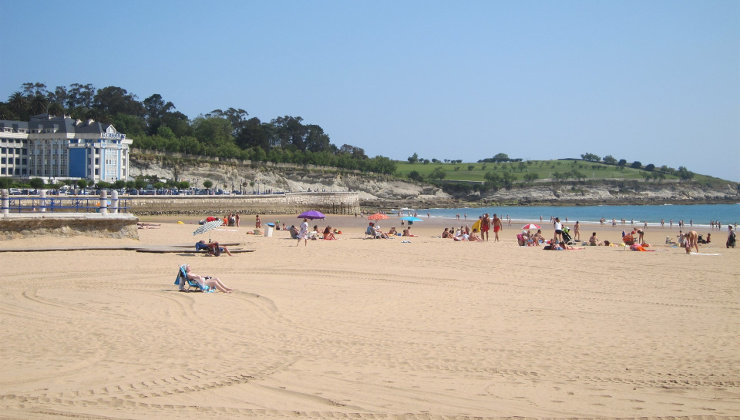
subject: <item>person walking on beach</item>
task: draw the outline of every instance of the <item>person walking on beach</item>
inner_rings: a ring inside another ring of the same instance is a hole
[[[308,224],[308,219],[304,218],[299,230],[297,246],[300,244],[301,239],[305,240],[304,241],[304,246],[307,246],[308,232],[309,227]]]
[[[574,237],[573,235],[574,240],[578,241],[582,240],[580,238],[580,228],[579,221],[576,221],[575,225],[574,226]]]
[[[485,239],[487,242],[489,239],[489,233],[491,222],[490,218],[488,213],[485,213],[481,220],[480,228],[481,230],[481,239]]]
[[[728,237],[726,243],[726,248],[731,248],[729,247],[735,248],[736,240],[736,235],[732,225],[728,225]]]
[[[256,215],[255,226],[255,228],[261,228],[261,220],[259,215]]]
[[[502,219],[498,218],[497,214],[493,214],[493,218],[492,221],[495,238],[494,240],[497,242],[499,241],[499,237],[498,232],[503,229],[502,228],[503,224],[502,223]]]

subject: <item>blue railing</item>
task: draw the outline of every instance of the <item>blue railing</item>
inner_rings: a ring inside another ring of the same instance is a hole
[[[81,198],[73,197],[48,197],[44,198],[36,197],[17,197],[9,198],[7,207],[10,213],[27,213],[50,212],[68,212],[83,213],[100,212],[101,206],[101,198],[94,196]],[[127,199],[118,199],[118,213],[127,213],[130,207]],[[109,214],[115,210],[111,206],[112,199],[107,197],[107,206]]]

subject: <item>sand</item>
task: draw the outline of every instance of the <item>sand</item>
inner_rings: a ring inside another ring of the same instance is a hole
[[[313,241],[299,246],[282,230],[268,238],[249,234],[253,227],[222,228],[197,238],[240,243],[256,252],[215,258],[184,253],[153,254],[111,250],[0,253],[3,281],[0,285],[0,356],[0,418],[377,418],[599,417],[740,416],[740,249],[724,249],[725,231],[713,233],[714,244],[700,248],[704,255],[686,255],[682,249],[660,245],[678,229],[649,229],[646,237],[656,252],[629,252],[620,247],[592,247],[574,251],[552,252],[516,246],[513,227],[504,229],[501,243],[463,243],[440,239],[441,226],[458,224],[433,220],[413,224],[417,238],[384,240],[363,239],[365,219],[330,215],[326,222],[344,231],[338,241]],[[174,245],[194,243],[195,219],[184,216],[180,225],[172,217],[144,219],[163,224],[157,229],[140,230],[140,240],[47,237],[0,242],[2,249],[44,246],[113,245]],[[195,273],[215,275],[237,291],[231,294],[182,293],[172,284],[179,264],[190,263]],[[601,239],[617,240],[622,227],[586,226],[583,236],[597,228]],[[397,219],[381,222],[384,227],[398,225]],[[253,226],[253,217],[243,217],[242,224]],[[296,222],[295,216],[283,216],[281,221]]]

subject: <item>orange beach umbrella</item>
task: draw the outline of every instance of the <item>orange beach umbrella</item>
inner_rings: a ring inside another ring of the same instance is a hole
[[[376,213],[369,216],[368,215],[368,220],[375,220],[375,221],[379,220],[383,220],[388,219],[388,216],[386,214],[380,213]]]

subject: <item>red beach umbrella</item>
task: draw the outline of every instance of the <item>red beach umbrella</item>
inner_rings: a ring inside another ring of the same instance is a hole
[[[539,229],[541,228],[540,226],[536,224],[531,223],[523,226],[522,229],[525,230]]]
[[[376,213],[369,216],[368,215],[368,220],[383,220],[388,219],[388,216],[386,214],[380,213]]]

